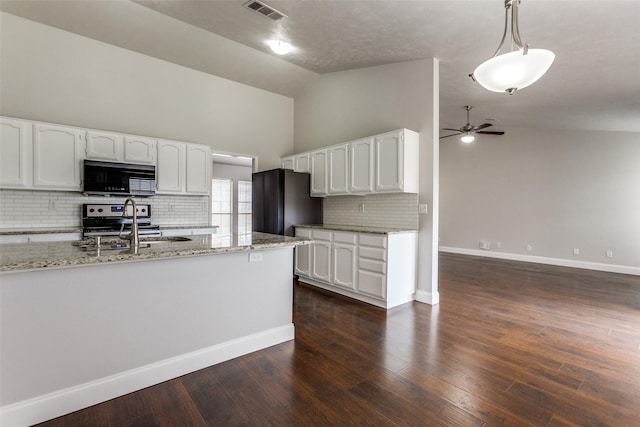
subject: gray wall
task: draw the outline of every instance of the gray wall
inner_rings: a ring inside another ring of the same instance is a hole
[[[1,12],[0,39],[1,92],[0,115],[105,130],[206,144],[220,151],[236,152],[258,155],[261,170],[279,166],[279,157],[293,151],[293,99],[190,69]]]
[[[471,145],[462,144],[455,137],[440,142],[441,198],[440,243],[442,247],[478,250],[480,240],[491,242],[491,251],[584,262],[640,267],[640,133],[569,131],[515,128],[506,130],[506,135],[501,137],[480,137]],[[606,258],[606,250],[613,251],[614,258]],[[573,248],[580,249],[580,255],[574,255]],[[532,245],[532,252],[526,250],[527,245]]]
[[[306,91],[295,99],[295,152],[301,152],[401,128],[407,128],[420,133],[420,187],[419,202],[430,204],[430,214],[420,216],[418,290],[417,299],[424,302],[437,303],[437,216],[438,190],[437,177],[438,165],[437,142],[438,112],[438,64],[436,60],[428,59],[324,74],[307,87]]]

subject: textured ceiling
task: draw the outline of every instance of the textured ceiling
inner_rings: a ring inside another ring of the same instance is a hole
[[[556,59],[550,70],[539,82],[511,96],[487,92],[466,76],[481,62],[493,53],[501,36],[504,16],[504,0],[446,1],[414,0],[329,0],[265,1],[289,17],[275,23],[242,7],[245,0],[139,0],[134,3],[126,0],[42,1],[1,1],[0,6],[4,11],[176,63],[293,97],[318,74],[410,60],[434,57],[440,60],[441,125],[459,127],[466,121],[462,105],[473,104],[472,123],[495,117],[498,126],[545,127],[567,129],[640,131],[640,26],[640,1],[523,0],[520,9],[521,38],[533,47],[546,48],[555,51]],[[274,57],[264,42],[275,35],[284,38],[294,44],[295,50],[285,57]]]

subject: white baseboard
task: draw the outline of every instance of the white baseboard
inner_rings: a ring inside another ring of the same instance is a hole
[[[89,382],[2,407],[0,411],[0,427],[17,427],[30,426],[54,418],[169,380],[249,353],[294,339],[294,326],[293,323],[268,330],[154,363]]]
[[[439,303],[439,294],[437,291],[435,292],[421,290],[417,290],[414,299],[419,302],[424,303],[431,305],[435,305]]]
[[[545,264],[568,267],[600,271],[633,275],[640,275],[640,267],[627,266],[583,261],[571,260],[556,258],[535,256],[500,252],[483,250],[440,246],[439,251],[444,252],[468,255],[494,258]]]

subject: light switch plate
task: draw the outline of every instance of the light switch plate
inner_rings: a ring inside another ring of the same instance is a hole
[[[418,212],[421,214],[427,214],[428,212],[428,204],[419,204],[418,207]]]

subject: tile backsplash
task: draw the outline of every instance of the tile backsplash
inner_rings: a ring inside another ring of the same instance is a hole
[[[81,207],[83,203],[110,203],[125,202],[123,197],[84,196],[76,192],[12,190],[1,189],[0,194],[0,230],[43,228],[65,228],[81,226]],[[359,196],[338,196],[325,198],[323,212],[325,224],[418,229],[418,195],[401,193]],[[139,199],[139,203],[149,203],[152,207],[153,223],[163,226],[174,225],[197,226],[209,226],[209,208],[210,198],[206,196],[179,196],[157,195],[151,198]],[[364,203],[364,213],[359,210]]]
[[[401,193],[397,194],[381,194],[361,196],[340,196],[328,197],[324,198],[323,212],[325,224],[396,228],[405,229],[418,229],[418,194]],[[364,205],[364,212],[361,212],[361,205]]]
[[[123,203],[126,198],[120,197],[85,196],[76,192],[11,190],[1,189],[0,194],[0,229],[64,228],[81,226],[82,204],[87,203]],[[153,197],[136,199],[140,203],[151,204],[153,223],[160,225],[175,225],[204,226],[209,225],[209,206],[210,200],[208,196],[179,196],[157,195]]]

